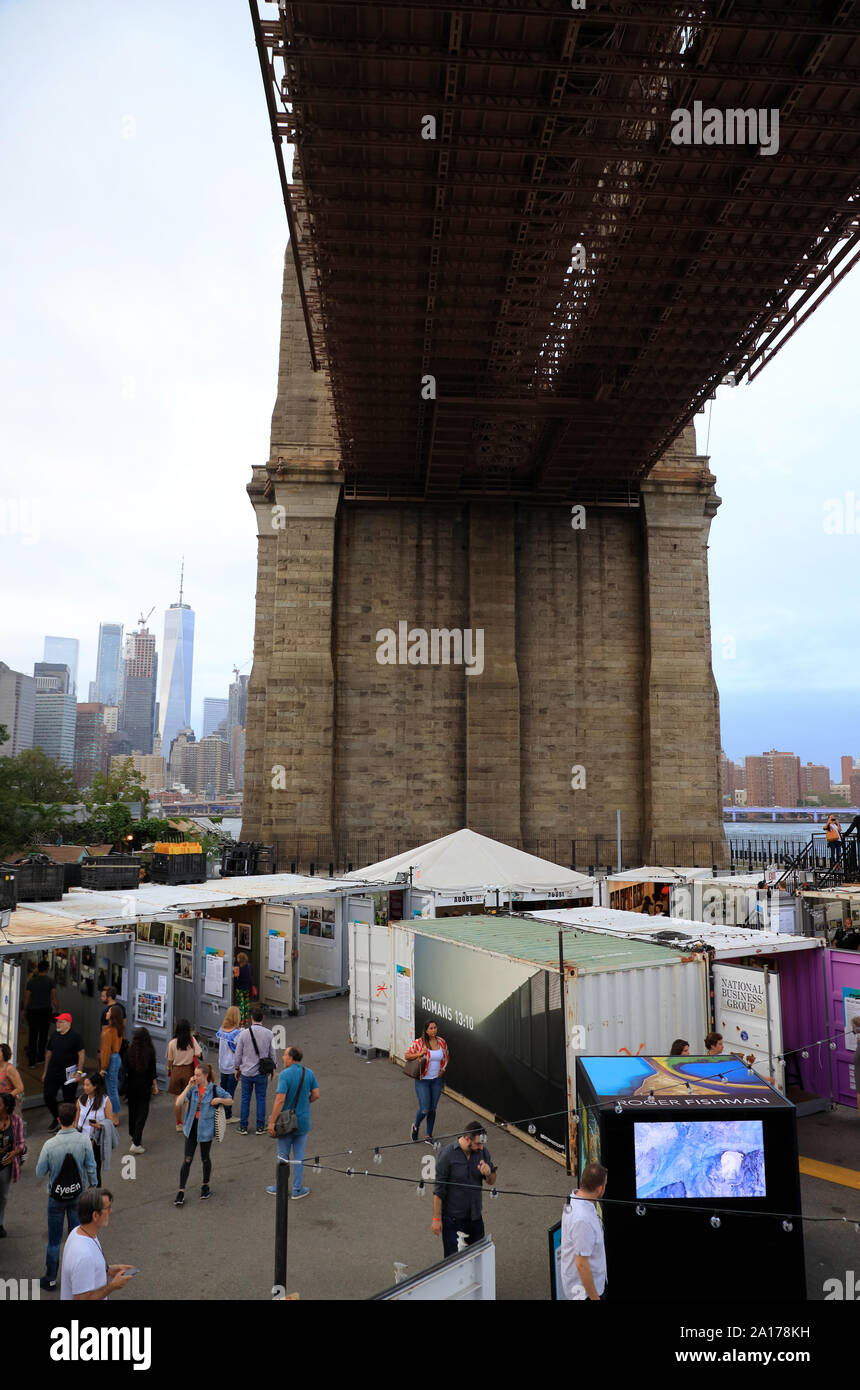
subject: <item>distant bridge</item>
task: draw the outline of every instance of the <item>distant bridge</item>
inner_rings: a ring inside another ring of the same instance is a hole
[[[774,822],[786,819],[790,819],[800,822],[810,821],[815,823],[831,814],[835,815],[838,819],[851,817],[860,814],[860,808],[840,806],[826,807],[737,806],[723,808],[724,818],[729,818],[734,823],[741,817],[750,817],[754,819],[769,819]]]

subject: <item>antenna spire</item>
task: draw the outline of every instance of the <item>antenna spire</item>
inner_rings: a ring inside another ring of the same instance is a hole
[[[179,595],[179,604],[182,606],[184,577],[184,555],[181,560],[180,586]]]

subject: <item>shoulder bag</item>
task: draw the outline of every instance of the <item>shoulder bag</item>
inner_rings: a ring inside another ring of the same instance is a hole
[[[287,1109],[286,1104],[277,1117],[274,1124],[276,1138],[286,1137],[296,1132],[298,1128],[298,1121],[295,1107],[301,1095],[306,1068],[302,1066],[300,1081],[293,1102],[293,1108]]]
[[[424,1069],[425,1058],[424,1049],[414,1057],[405,1059],[403,1066],[403,1073],[407,1078],[415,1080],[420,1079]]]
[[[253,1031],[253,1025],[248,1028],[253,1047],[258,1059],[258,1069],[260,1074],[268,1078],[274,1074],[275,1068],[275,1064],[269,1056],[261,1057],[259,1050]]]

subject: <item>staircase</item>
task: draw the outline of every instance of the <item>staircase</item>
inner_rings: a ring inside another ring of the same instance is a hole
[[[821,889],[837,887],[844,883],[857,883],[860,879],[860,840],[853,821],[852,826],[843,836],[835,862],[831,865],[829,850],[824,832],[814,833],[805,847],[788,866],[775,884],[773,888],[793,892],[804,886]]]

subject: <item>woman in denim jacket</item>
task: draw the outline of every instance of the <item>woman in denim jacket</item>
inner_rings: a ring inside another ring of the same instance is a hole
[[[205,1200],[210,1196],[211,1158],[211,1146],[215,1132],[214,1106],[230,1106],[232,1099],[228,1092],[215,1083],[212,1067],[208,1064],[199,1062],[192,1078],[177,1100],[178,1107],[184,1105],[183,1131],[185,1136],[185,1153],[180,1175],[180,1187],[174,1202],[176,1206],[184,1205],[185,1187],[198,1142],[200,1146],[203,1175],[200,1197]]]

